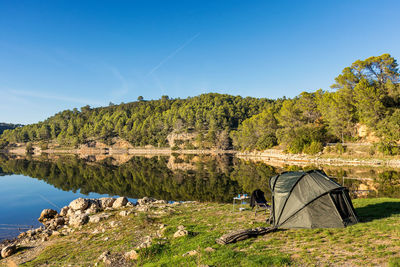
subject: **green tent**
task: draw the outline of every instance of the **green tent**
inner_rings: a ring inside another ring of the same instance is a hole
[[[270,179],[270,186],[272,194],[272,208],[270,221],[274,228],[280,228],[284,229],[293,228],[342,228],[358,222],[347,188],[343,187],[331,179],[323,172],[314,170],[306,172],[285,172]]]

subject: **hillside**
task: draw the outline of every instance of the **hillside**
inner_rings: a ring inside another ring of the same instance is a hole
[[[14,129],[18,127],[22,127],[24,125],[19,124],[5,123],[0,123],[0,135],[6,130],[10,129]]]
[[[376,149],[387,155],[399,155],[400,125],[400,74],[396,60],[388,54],[355,61],[351,66],[347,67],[336,77],[331,91],[318,90],[314,92],[304,92],[290,100],[285,98],[274,100],[211,93],[185,99],[170,99],[167,95],[158,100],[146,101],[142,99],[130,103],[97,108],[86,106],[80,109],[66,110],[56,114],[45,121],[11,130],[6,130],[1,136],[0,143],[39,142],[44,145],[51,140],[65,146],[77,147],[80,143],[89,145],[98,139],[108,145],[112,144],[117,136],[135,146],[167,147],[189,149],[202,149],[207,148],[247,150],[264,150],[278,145],[291,153],[300,153],[315,154],[323,150],[324,144],[339,142],[376,142]]]

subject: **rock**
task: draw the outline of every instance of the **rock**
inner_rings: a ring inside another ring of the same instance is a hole
[[[112,207],[113,203],[114,203],[115,199],[110,197],[104,197],[99,199],[100,208],[103,209]]]
[[[100,204],[98,202],[92,201],[91,201],[88,207],[85,211],[86,214],[92,214],[96,213],[101,210],[100,208]]]
[[[132,211],[128,210],[124,210],[120,212],[119,215],[123,217],[127,216],[133,213]]]
[[[119,208],[123,207],[128,203],[128,199],[125,197],[121,197],[117,198],[114,202],[112,206],[114,208]]]
[[[97,223],[103,220],[105,220],[109,218],[110,216],[110,214],[106,213],[102,214],[99,214],[93,215],[89,217],[89,222],[92,223]]]
[[[137,208],[137,211],[143,212],[147,212],[151,209],[147,206],[142,206],[144,205],[140,206]]]
[[[15,253],[17,249],[16,246],[17,245],[11,245],[4,247],[1,251],[1,257],[4,258],[8,257]]]
[[[150,236],[147,236],[144,238],[144,242],[143,242],[136,248],[140,249],[147,248],[151,246],[152,244],[152,238]]]
[[[88,199],[80,198],[73,200],[69,205],[70,208],[75,211],[79,210],[83,211],[84,210],[88,207],[90,202],[89,201]]]
[[[215,249],[211,247],[208,247],[204,249],[206,252],[211,252],[215,251]]]
[[[180,225],[176,228],[179,230],[185,230],[186,229],[185,226],[181,225]]]
[[[176,238],[184,236],[186,236],[190,233],[186,230],[178,230],[178,231],[174,233],[173,237]]]
[[[114,221],[111,221],[110,224],[111,227],[114,228],[118,226],[120,224]]]
[[[62,216],[67,216],[67,215],[69,208],[70,207],[66,206],[61,209],[59,214]]]
[[[194,256],[198,254],[199,253],[195,250],[193,250],[188,252],[187,252],[182,255],[183,257],[190,256]]]
[[[61,226],[65,224],[65,219],[63,217],[59,217],[55,219],[52,221],[52,223],[53,225],[57,227],[57,226]]]
[[[86,224],[89,220],[89,216],[85,214],[81,214],[79,215],[75,215],[70,217],[69,221],[69,225],[74,226],[80,226]]]
[[[126,205],[126,207],[130,207],[130,208],[135,206],[132,202],[128,202]]]
[[[29,237],[31,237],[35,235],[36,233],[36,231],[34,230],[28,230],[27,232],[26,230],[26,235]]]
[[[143,197],[145,198],[139,199],[137,201],[138,205],[147,205],[152,203],[158,200],[155,200],[157,199],[147,197]]]
[[[139,255],[136,250],[132,250],[126,253],[125,254],[125,258],[128,260],[137,260],[139,256]]]
[[[106,251],[102,253],[98,258],[98,260],[102,261],[107,265],[111,265],[112,261],[111,263],[111,255],[109,251]]]
[[[164,200],[158,200],[154,201],[154,204],[168,204],[168,201]]]
[[[43,223],[50,220],[54,219],[57,214],[58,216],[58,212],[52,209],[44,209],[41,213],[41,214],[38,220],[39,222]]]
[[[167,225],[165,224],[160,224],[159,228],[162,229],[166,228]]]

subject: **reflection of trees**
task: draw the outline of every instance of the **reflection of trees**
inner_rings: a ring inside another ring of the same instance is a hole
[[[266,198],[270,200],[271,194],[269,184],[269,178],[278,173],[275,167],[258,162],[254,162],[241,160],[235,160],[234,169],[231,174],[231,178],[239,183],[240,187],[244,189],[242,191],[250,193],[256,189],[260,189],[265,192]]]
[[[192,168],[180,168],[176,166],[175,170],[168,169],[168,157],[133,157],[130,161],[118,166],[113,165],[114,160],[109,158],[97,163],[90,162],[71,156],[65,156],[55,160],[50,160],[44,157],[39,160],[25,159],[10,159],[0,155],[0,175],[13,173],[26,175],[43,181],[65,191],[79,191],[85,194],[92,192],[103,194],[120,195],[135,198],[150,196],[161,199],[174,200],[191,200],[225,202],[230,202],[237,193],[249,193],[258,188],[266,192],[266,197],[270,199],[269,178],[281,170],[263,163],[243,160],[226,156],[188,156],[182,157],[182,164],[190,164]],[[400,176],[399,172],[392,170],[374,173],[374,185],[378,191],[378,196],[400,197]],[[343,182],[342,178],[352,174],[352,170],[343,169],[327,170],[328,176],[337,177],[339,184]],[[344,185],[351,190],[357,190],[363,181],[346,179]],[[377,196],[374,191],[369,196]],[[290,165],[286,169],[291,169]]]
[[[62,190],[75,192],[79,190],[85,194],[92,192],[103,194],[120,195],[135,198],[150,196],[161,199],[180,200],[219,201],[223,202],[230,201],[235,193],[241,191],[237,182],[230,179],[229,172],[221,172],[220,162],[212,159],[205,161],[197,162],[195,170],[184,171],[180,170],[173,172],[167,168],[167,159],[136,157],[121,166],[113,166],[107,160],[99,164],[90,164],[74,157],[63,158],[54,162],[19,159],[9,160],[0,160],[0,166],[5,170],[13,173],[22,174],[42,180]]]
[[[385,171],[379,174],[377,178],[373,181],[377,183],[378,187],[379,196],[394,197],[400,197],[400,174],[398,171],[388,170],[390,171]]]

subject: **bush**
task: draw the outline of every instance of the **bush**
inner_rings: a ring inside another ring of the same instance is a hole
[[[305,145],[303,149],[303,153],[314,155],[322,151],[323,149],[323,144],[321,142],[317,141],[313,141],[309,144]]]
[[[335,145],[335,148],[336,152],[340,154],[340,155],[346,152],[347,148],[346,146],[343,146],[343,144],[339,143]]]
[[[47,150],[48,148],[48,143],[46,142],[41,141],[39,144],[40,149],[43,150]]]
[[[34,150],[33,146],[31,142],[28,142],[26,146],[26,153],[28,154],[32,154]]]
[[[398,155],[399,153],[399,147],[396,145],[390,143],[380,142],[378,145],[378,151],[384,154],[385,155]]]
[[[257,140],[255,147],[258,150],[263,150],[268,149],[276,145],[277,145],[277,138],[273,135],[265,135],[261,137]]]
[[[8,141],[4,140],[0,140],[0,149],[2,149],[6,147],[9,143]]]

